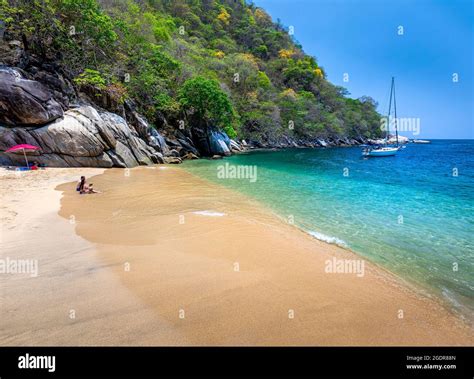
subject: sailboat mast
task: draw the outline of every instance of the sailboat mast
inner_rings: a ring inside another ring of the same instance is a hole
[[[398,123],[396,105],[396,100],[395,91],[394,78],[392,77],[393,92],[394,104],[395,123],[396,139],[397,143],[397,147],[399,146],[398,135],[398,127],[397,123]]]
[[[392,76],[392,81],[391,85],[390,94],[389,105],[387,123],[387,130],[386,137],[388,143],[389,135],[390,117],[391,113],[392,96],[394,83],[394,79]]]

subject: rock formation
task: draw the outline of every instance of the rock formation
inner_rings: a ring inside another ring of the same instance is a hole
[[[95,96],[98,89],[83,92],[77,91],[71,83],[52,67],[31,69],[27,72],[19,68],[0,65],[0,165],[24,165],[24,157],[20,154],[4,153],[8,148],[23,143],[39,146],[41,149],[32,160],[50,167],[130,167],[160,163],[181,163],[183,159],[195,159],[202,156],[216,158],[240,152],[248,148],[269,148],[347,146],[357,144],[365,141],[343,139],[335,141],[327,140],[294,140],[284,136],[280,140],[264,142],[257,141],[241,144],[231,139],[223,132],[215,128],[179,130],[163,135],[150,125],[136,110],[132,101],[127,100],[122,104],[113,103],[105,94],[99,97]],[[97,99],[102,99],[98,105]]]
[[[63,110],[60,104],[55,100],[47,87],[37,81],[25,79],[19,70],[8,67],[0,67],[0,123],[8,126],[25,125],[43,125],[48,122],[52,121],[63,116]]]
[[[62,167],[70,166],[107,167],[131,167],[165,162],[180,163],[180,157],[167,157],[170,151],[163,137],[155,130],[137,113],[131,110],[129,114],[134,126],[130,125],[123,117],[83,102],[64,111],[61,105],[56,101],[52,90],[38,81],[27,79],[22,71],[16,68],[1,66],[0,71],[0,164],[9,165],[24,165],[23,155],[4,153],[8,148],[17,144],[26,143],[40,147],[41,151],[32,159],[47,166]],[[198,153],[191,145],[188,152]]]

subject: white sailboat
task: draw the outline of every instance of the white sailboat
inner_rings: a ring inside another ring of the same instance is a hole
[[[370,148],[370,147],[363,150],[363,154],[364,156],[377,157],[392,156],[396,154],[400,148],[396,147],[380,147]]]
[[[389,133],[390,117],[391,113],[392,97],[393,97],[395,120],[396,146],[387,146],[381,145],[369,146],[365,146],[361,154],[365,157],[379,157],[394,156],[402,147],[399,143],[398,137],[397,118],[396,106],[394,77],[392,77],[390,96],[389,107],[387,121],[387,131],[384,145],[386,144],[390,137]]]

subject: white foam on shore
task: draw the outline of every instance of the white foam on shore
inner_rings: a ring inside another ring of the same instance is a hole
[[[205,216],[216,217],[220,217],[225,216],[225,213],[218,212],[206,210],[202,211],[196,211],[192,213],[195,214]]]
[[[308,234],[319,240],[326,242],[326,243],[335,244],[342,247],[348,247],[348,245],[342,240],[336,237],[328,236],[324,234],[314,231],[307,231]]]
[[[469,321],[466,317],[467,316],[464,315],[472,313],[471,312],[470,308],[459,301],[455,293],[447,288],[443,286],[441,289],[441,293],[444,300],[449,303],[449,304],[451,308],[458,316],[464,320]]]

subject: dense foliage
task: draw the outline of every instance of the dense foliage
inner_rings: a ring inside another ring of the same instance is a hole
[[[274,23],[264,10],[240,0],[0,0],[0,17],[6,25],[9,37],[21,40],[26,50],[47,60],[58,62],[76,83],[98,86],[105,91],[109,88],[133,99],[152,123],[160,127],[159,120],[168,119],[168,124],[177,128],[182,119],[188,128],[196,124],[220,126],[232,136],[262,140],[270,140],[284,135],[307,138],[328,137],[376,137],[379,132],[379,118],[374,101],[370,98],[348,99],[345,89],[333,85],[326,80],[324,70],[313,57],[307,56],[280,23]]]
[[[210,80],[199,76],[187,80],[179,90],[179,99],[183,109],[187,113],[191,113],[195,118],[194,123],[198,125],[201,123],[208,125],[214,125],[225,130],[230,137],[235,137],[235,131],[233,127],[235,117],[235,113],[232,105],[227,95],[221,89],[217,80]]]

